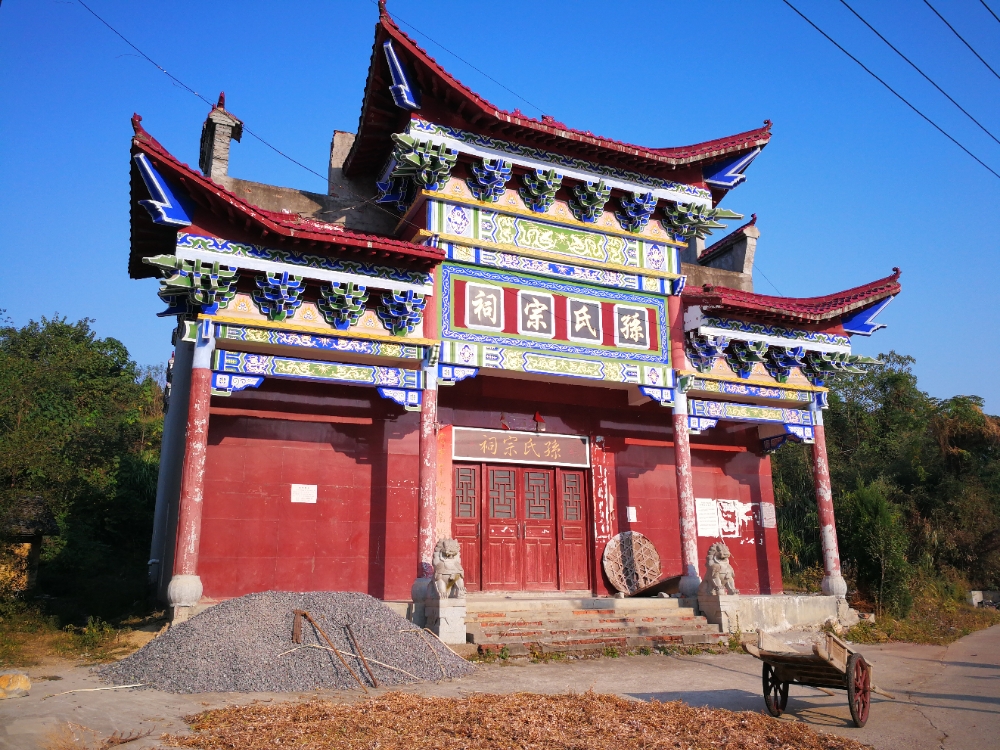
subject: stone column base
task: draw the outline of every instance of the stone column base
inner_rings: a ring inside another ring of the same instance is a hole
[[[466,617],[466,600],[462,598],[446,599],[428,598],[424,604],[424,612],[428,628],[438,636],[445,644],[465,644],[467,640]]]
[[[698,596],[698,592],[701,582],[701,578],[697,575],[685,574],[680,579],[678,583],[678,592],[680,596],[686,598]]]
[[[829,596],[846,597],[847,593],[847,584],[841,574],[837,573],[832,575],[825,575],[821,583],[821,587],[822,593]]]
[[[203,587],[199,575],[174,575],[169,583],[167,591],[168,604],[172,610],[189,609],[197,606],[201,599],[203,592]]]
[[[171,627],[178,625],[186,621],[195,615],[197,612],[195,607],[177,606],[169,607],[169,619]]]
[[[700,594],[697,599],[700,612],[710,623],[720,625],[723,633],[732,633],[744,628],[739,623],[738,612],[740,604],[740,595],[714,595]]]
[[[433,583],[433,579],[429,578],[417,578],[411,586],[411,599],[413,603],[410,618],[411,622],[418,627],[423,627],[427,626],[427,622],[425,612],[425,601],[428,597],[429,590]]]

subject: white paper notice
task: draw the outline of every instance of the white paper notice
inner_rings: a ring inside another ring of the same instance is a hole
[[[291,484],[291,503],[317,503],[317,485]]]
[[[776,528],[776,520],[775,505],[771,503],[761,503],[762,526],[766,529],[769,528]]]
[[[627,521],[631,523],[637,522],[637,510],[635,506],[627,506]]]
[[[696,515],[698,532],[698,536],[719,537],[719,520],[717,504],[715,500],[711,498],[696,498]]]

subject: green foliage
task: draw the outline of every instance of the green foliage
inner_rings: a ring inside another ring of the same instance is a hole
[[[119,340],[97,336],[86,319],[72,323],[63,318],[43,319],[18,328],[8,324],[0,327],[0,519],[23,497],[41,497],[57,521],[60,534],[45,539],[39,576],[41,592],[56,598],[56,609],[68,620],[91,614],[118,615],[144,599],[144,579],[157,477],[159,445],[162,431],[162,370],[140,370]]]
[[[857,577],[869,585],[877,606],[876,614],[881,615],[886,611],[897,617],[905,616],[913,603],[909,589],[911,570],[907,557],[909,542],[902,511],[888,499],[884,479],[868,485],[860,484],[855,491],[842,493],[841,511],[839,521],[841,542],[854,564]]]
[[[870,600],[878,610],[902,618],[912,604],[911,590],[916,579],[946,581],[955,576],[983,589],[1000,587],[1000,418],[983,414],[983,400],[970,395],[938,400],[919,390],[912,368],[914,359],[891,352],[879,356],[882,363],[863,372],[842,374],[831,385],[830,408],[824,417],[842,560],[846,574],[861,598]],[[809,446],[789,444],[778,451],[772,460],[783,571],[787,579],[805,578],[821,561]]]

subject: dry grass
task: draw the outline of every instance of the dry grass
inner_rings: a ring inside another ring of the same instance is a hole
[[[86,625],[58,627],[58,618],[43,613],[37,606],[16,600],[0,601],[0,668],[36,666],[54,658],[84,661],[88,663],[105,663],[120,659],[138,649],[152,638],[154,634],[143,632],[159,624],[160,613],[126,619],[113,625],[98,618],[88,618]]]
[[[522,693],[504,695],[476,694],[464,699],[422,697],[396,692],[371,700],[347,705],[322,701],[270,705],[255,704],[210,711],[188,719],[195,734],[162,738],[168,746],[212,750],[260,750],[291,746],[311,749],[359,750],[405,748],[409,750],[457,750],[465,747],[480,750],[572,749],[577,750],[688,748],[724,748],[731,750],[782,748],[802,750],[852,750],[869,747],[855,741],[819,733],[800,723],[776,720],[762,714],[690,707],[683,703],[638,702],[596,693],[553,695]]]
[[[848,631],[845,637],[856,643],[882,643],[894,641],[939,645],[947,644],[972,633],[1000,623],[1000,612],[991,609],[975,608],[960,602],[922,598],[917,599],[912,610],[906,618],[896,619],[886,616],[877,619],[875,623],[862,622]]]
[[[127,733],[117,731],[108,737],[101,739],[96,731],[75,723],[66,723],[55,730],[50,734],[45,745],[45,750],[106,750],[150,736],[153,730],[151,728],[145,731],[135,731]]]

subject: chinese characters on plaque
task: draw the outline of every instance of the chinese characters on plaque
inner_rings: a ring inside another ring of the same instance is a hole
[[[493,286],[469,283],[466,289],[466,324],[471,328],[499,331],[504,329],[503,298],[503,288]]]
[[[520,290],[518,294],[519,324],[518,332],[523,335],[527,335],[551,338],[555,336],[554,311],[554,299],[553,295]]]
[[[649,349],[648,313],[646,308],[634,306],[616,304],[614,308],[615,332],[615,344],[619,346],[644,349]]]
[[[507,316],[516,315],[516,330],[518,334],[534,338],[557,339],[557,313],[560,317],[558,339],[598,347],[607,345],[647,351],[653,346],[650,318],[651,308],[638,304],[611,304],[592,298],[557,295],[531,289],[514,289],[497,285],[468,281],[465,287],[465,328],[500,333],[506,331],[505,306]],[[604,339],[613,325],[613,335]]]
[[[601,306],[600,302],[573,298],[567,298],[568,312],[568,323],[567,328],[568,338],[573,341],[592,344],[601,344],[603,340]]]
[[[564,466],[589,467],[588,437],[579,436],[455,427],[453,431],[453,459],[458,460],[469,460],[493,463],[519,463]]]

